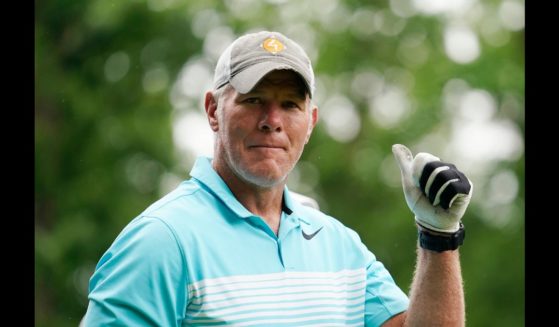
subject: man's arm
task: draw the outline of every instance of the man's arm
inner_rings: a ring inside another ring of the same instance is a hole
[[[410,304],[407,311],[388,320],[383,326],[387,327],[398,326],[465,326],[465,307],[461,271],[458,250],[452,251],[437,252],[424,249],[418,247],[418,256],[416,269],[410,293]]]
[[[180,326],[188,300],[186,266],[183,253],[173,233],[167,225],[157,218],[149,217],[137,218],[124,229],[100,260],[90,281],[89,294],[89,304],[82,322],[84,326]]]
[[[473,185],[465,175],[456,169],[454,165],[441,162],[438,158],[426,153],[418,154],[415,158],[405,146],[395,144],[393,151],[401,171],[403,188],[407,204],[415,215],[415,219],[420,232],[416,269],[410,293],[410,303],[407,311],[393,317],[385,322],[384,326],[465,326],[465,306],[458,247],[462,242],[464,237],[461,219],[472,197]]]
[[[465,322],[465,309],[461,270],[458,250],[439,252],[418,248],[418,260],[415,274],[410,293],[410,305],[407,316],[406,323],[407,326],[464,326]]]

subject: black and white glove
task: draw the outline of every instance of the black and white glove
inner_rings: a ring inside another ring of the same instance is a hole
[[[473,185],[469,179],[452,164],[441,162],[439,158],[427,153],[418,153],[414,158],[410,150],[405,145],[394,144],[392,150],[400,168],[403,188],[407,205],[415,215],[416,223],[429,230],[444,233],[456,233],[460,227],[460,221],[470,201],[473,191]]]

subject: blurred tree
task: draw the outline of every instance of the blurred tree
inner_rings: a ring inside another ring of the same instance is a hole
[[[389,269],[404,291],[411,282],[415,257],[415,226],[400,189],[399,174],[390,150],[393,143],[409,144],[414,151],[432,152],[457,163],[475,182],[474,202],[464,218],[468,236],[461,252],[466,291],[468,325],[476,326],[522,326],[524,319],[524,1],[507,0],[452,2],[400,0],[370,2],[351,0],[312,0],[299,3],[276,0],[261,1],[241,0],[214,1],[136,0],[127,2],[50,0],[36,3],[35,48],[35,241],[35,309],[37,326],[76,326],[86,310],[88,280],[99,258],[126,224],[152,202],[186,178],[202,140],[191,120],[186,126],[177,123],[180,117],[202,117],[201,94],[210,84],[213,66],[220,51],[236,36],[253,29],[278,29],[303,44],[312,57],[317,75],[317,98],[321,119],[298,167],[289,179],[290,188],[315,197],[324,210],[358,232],[364,242]]]

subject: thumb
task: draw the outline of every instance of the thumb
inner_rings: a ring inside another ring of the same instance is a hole
[[[400,169],[404,181],[405,180],[411,180],[412,164],[413,160],[413,156],[410,150],[406,146],[399,144],[394,144],[392,147],[392,151]]]

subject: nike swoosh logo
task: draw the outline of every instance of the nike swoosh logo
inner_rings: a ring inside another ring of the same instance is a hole
[[[306,234],[302,229],[302,233],[303,237],[307,240],[311,240],[315,235],[316,237],[316,233],[317,235],[323,227],[321,227],[313,233],[311,234]]]

